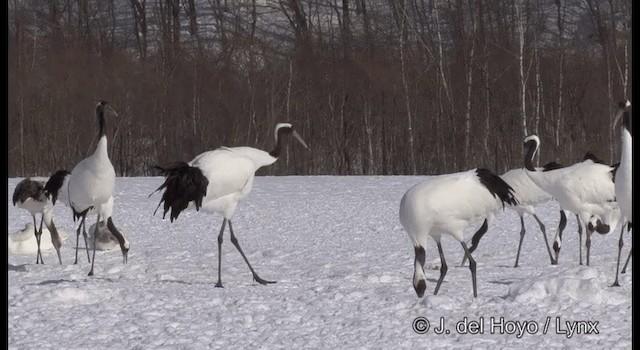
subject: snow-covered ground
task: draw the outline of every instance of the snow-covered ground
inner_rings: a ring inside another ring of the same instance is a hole
[[[225,233],[222,255],[222,288],[216,288],[218,262],[216,238],[223,218],[197,211],[183,212],[173,224],[154,211],[161,195],[149,196],[163,181],[158,177],[116,179],[114,224],[126,232],[131,244],[127,265],[123,264],[120,250],[97,251],[95,277],[86,276],[90,267],[83,247],[78,265],[74,265],[75,230],[70,209],[58,204],[55,209],[56,225],[69,234],[62,247],[63,266],[59,265],[53,248],[42,252],[46,265],[35,265],[35,253],[8,255],[8,343],[10,349],[194,349],[217,348],[312,349],[487,348],[631,348],[632,267],[620,279],[621,287],[609,287],[614,279],[619,229],[608,235],[593,234],[591,267],[578,266],[578,238],[575,217],[569,216],[559,265],[551,266],[539,228],[531,216],[525,218],[527,229],[519,268],[513,268],[520,229],[519,217],[511,210],[498,213],[474,255],[477,262],[478,297],[474,299],[469,268],[458,266],[463,256],[460,244],[447,235],[442,239],[449,270],[438,296],[433,295],[440,264],[435,243],[427,247],[427,293],[419,300],[412,287],[413,248],[398,219],[399,201],[407,189],[425,177],[411,176],[328,176],[257,177],[254,188],[233,217],[234,230],[247,257],[261,277],[278,283],[262,286],[253,281],[249,270]],[[8,234],[23,229],[32,216],[11,204],[12,192],[20,179],[9,179]],[[546,223],[550,240],[555,234],[559,217],[557,203],[548,202],[536,208],[542,221]],[[424,327],[426,318],[431,324],[426,333],[418,334],[412,326]],[[626,235],[623,260],[627,255],[632,238]],[[437,335],[441,320],[446,330]],[[480,225],[467,231],[467,238]],[[94,224],[94,215],[86,225]]]

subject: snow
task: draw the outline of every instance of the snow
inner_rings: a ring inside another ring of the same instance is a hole
[[[603,348],[631,348],[632,264],[620,278],[621,287],[610,287],[615,276],[619,228],[606,235],[593,234],[590,267],[579,266],[575,216],[569,215],[558,266],[551,265],[538,224],[529,216],[525,216],[527,231],[518,268],[513,268],[520,231],[519,217],[513,210],[499,211],[473,256],[477,262],[478,298],[473,298],[469,267],[458,267],[463,257],[460,243],[445,235],[442,241],[449,269],[438,295],[433,295],[440,264],[436,248],[431,240],[426,249],[427,292],[418,299],[412,285],[414,250],[398,219],[399,201],[406,190],[424,178],[419,176],[290,176],[282,177],[257,177],[252,191],[233,217],[234,230],[241,246],[259,276],[278,283],[262,286],[253,281],[250,271],[230,241],[226,230],[222,251],[222,288],[216,288],[218,262],[216,238],[223,218],[193,210],[182,213],[175,223],[153,214],[161,195],[148,196],[163,182],[160,177],[116,178],[113,223],[127,235],[131,245],[127,264],[123,264],[120,249],[96,251],[95,275],[88,278],[89,264],[83,258],[74,266],[75,234],[62,245],[63,266],[58,264],[54,249],[43,252],[46,265],[35,265],[35,253],[8,255],[8,344],[10,349],[44,348],[153,349],[253,348],[265,349],[364,348],[583,348],[593,345]],[[548,201],[535,208],[552,240],[559,219],[557,202]],[[26,211],[13,206],[8,198],[9,233],[21,230],[32,218]],[[70,209],[58,204],[54,209],[56,224],[61,231],[76,232]],[[426,334],[417,334],[411,327],[418,316],[428,319],[431,327]],[[625,233],[624,262],[631,242],[630,235]],[[11,178],[8,190],[10,196],[20,179]],[[449,333],[436,334],[441,319]],[[465,233],[468,241],[480,221]],[[96,222],[94,215],[87,220],[87,227]],[[82,238],[80,258],[85,254]]]
[[[30,221],[25,223],[24,227],[13,232],[10,232],[8,236],[8,251],[10,255],[35,255],[37,252],[37,243],[34,232],[34,224]],[[49,250],[53,250],[55,252],[51,239],[50,232],[43,223],[40,248],[42,253]],[[68,238],[68,234],[66,231],[59,229],[58,232],[61,241],[63,242]],[[38,216],[37,224],[39,225],[40,217]]]

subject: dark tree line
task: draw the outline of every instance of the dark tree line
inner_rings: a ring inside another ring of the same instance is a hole
[[[292,144],[284,158],[262,174],[432,174],[462,170],[473,167],[488,167],[498,172],[522,165],[524,136],[535,133],[542,137],[541,162],[573,163],[589,150],[610,163],[618,159],[618,135],[612,124],[617,102],[631,95],[631,0],[107,0],[8,0],[9,176],[47,175],[59,168],[70,168],[94,149],[98,137],[94,107],[98,99],[108,100],[120,117],[108,119],[110,156],[119,176],[148,175],[151,165],[176,160],[188,160],[200,152],[221,146],[249,145],[269,150],[273,145],[273,126],[278,122],[290,121],[312,147],[312,153]]]

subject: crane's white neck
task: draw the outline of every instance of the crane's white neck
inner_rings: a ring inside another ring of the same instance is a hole
[[[108,159],[108,150],[107,139],[106,135],[102,135],[100,138],[96,148],[94,152],[94,156],[96,157]]]
[[[628,163],[630,166],[632,159],[632,137],[628,130],[622,127],[621,136],[621,166],[626,166]]]

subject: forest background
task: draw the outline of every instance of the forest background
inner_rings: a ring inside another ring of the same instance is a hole
[[[96,101],[106,99],[119,115],[107,120],[110,156],[119,177],[150,175],[153,164],[192,159],[198,153],[218,147],[246,145],[270,150],[274,144],[273,128],[276,122],[290,121],[311,147],[311,152],[292,144],[281,161],[260,171],[262,175],[354,175],[437,174],[484,166],[500,173],[523,165],[523,138],[532,133],[541,136],[541,164],[553,160],[569,165],[581,159],[586,151],[594,152],[608,164],[619,160],[619,134],[613,123],[618,101],[631,97],[631,0],[132,0],[8,0],[8,73],[9,177],[47,175],[60,168],[69,169],[94,150],[97,140]]]

